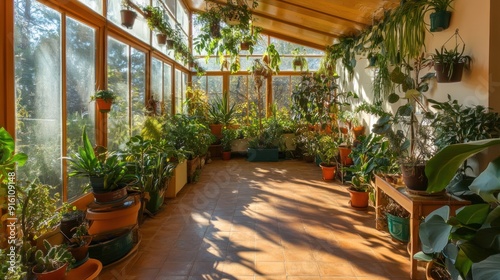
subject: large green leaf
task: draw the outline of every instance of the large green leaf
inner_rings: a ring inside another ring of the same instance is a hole
[[[477,204],[473,205],[470,205],[460,208],[457,212],[456,218],[464,225],[479,224],[483,224],[487,217],[489,212],[489,205],[487,204]]]
[[[422,246],[422,251],[427,254],[433,254],[431,253],[441,252],[448,243],[449,236],[452,226],[446,223],[446,221],[439,215],[433,215],[432,217],[421,224],[419,230],[419,235]]]
[[[454,176],[456,172],[461,166],[464,161],[471,156],[483,150],[488,147],[500,144],[500,138],[481,140],[458,144],[451,145],[443,149],[439,152],[427,162],[425,170],[428,181],[428,185],[427,192],[432,193],[442,191],[447,186]]]
[[[460,272],[461,276],[465,279],[466,276],[469,272],[472,266],[472,262],[465,253],[461,250],[460,250],[457,256],[455,264],[455,268]]]
[[[487,167],[472,183],[469,188],[474,192],[481,196],[485,201],[490,202],[496,202],[500,200],[497,196],[500,191],[500,157],[489,163]]]
[[[478,263],[474,263],[472,266],[472,275],[473,279],[500,279],[500,254],[496,254],[496,255],[491,256],[486,259],[483,261]]]

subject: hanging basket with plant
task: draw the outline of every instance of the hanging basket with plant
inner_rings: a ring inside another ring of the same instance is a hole
[[[135,22],[136,16],[137,18],[137,14],[135,11],[131,10],[131,6],[128,0],[123,0],[122,3],[122,10],[120,11],[121,19],[121,25],[127,28],[128,29],[132,29]]]
[[[110,111],[113,100],[117,97],[115,96],[117,95],[110,91],[106,90],[99,90],[92,96],[91,97],[91,101],[96,101],[98,107],[100,112],[102,113],[106,113]]]
[[[446,49],[445,44],[441,48],[441,50],[436,49],[432,57],[434,64],[434,68],[436,71],[436,75],[438,83],[443,83],[460,82],[462,78],[463,70],[464,68],[468,70],[470,66],[472,59],[469,55],[464,55],[465,45],[462,39],[458,33],[458,28],[454,35],[456,39],[459,38],[462,40],[462,48],[460,51],[458,41],[453,49]]]

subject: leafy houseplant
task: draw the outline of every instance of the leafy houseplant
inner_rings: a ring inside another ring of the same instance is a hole
[[[88,225],[87,221],[82,221],[82,223],[73,229],[75,232],[67,242],[68,249],[77,263],[83,260],[87,257],[88,248],[92,240],[92,236],[88,232]]]
[[[262,61],[268,65],[271,70],[275,73],[279,73],[280,69],[279,67],[281,63],[281,60],[279,52],[277,51],[275,46],[273,45],[275,44],[269,44],[266,49],[266,50],[263,55],[262,60]]]
[[[98,106],[101,113],[104,113],[109,112],[113,101],[116,97],[116,96],[117,95],[110,91],[106,90],[99,90],[92,96],[91,97],[91,101],[96,101]]]
[[[33,272],[37,275],[37,279],[52,279],[50,280],[64,279],[66,269],[68,265],[74,262],[74,260],[71,254],[67,249],[66,245],[57,245],[53,246],[46,240],[44,240],[44,246],[46,253],[41,250],[36,251],[35,256],[36,265],[33,268]],[[53,272],[50,275],[49,272]]]
[[[69,162],[69,167],[70,169],[69,176],[84,177],[89,177],[94,194],[110,192],[120,189],[124,189],[124,195],[126,195],[126,191],[124,187],[135,179],[136,179],[135,175],[127,173],[127,162],[119,160],[119,155],[115,153],[109,153],[102,150],[96,154],[84,127],[82,137],[83,146],[79,147],[78,151],[72,154],[71,157],[66,158]]]
[[[237,131],[233,129],[223,128],[222,133],[221,143],[223,152],[222,157],[225,160],[229,160],[231,157],[231,144],[233,140],[237,139],[238,135]]]
[[[292,51],[293,56],[292,65],[295,72],[299,68],[302,72],[304,68],[306,72],[307,70],[308,72],[308,63],[305,57],[304,58],[305,50],[304,48],[296,48],[293,50]]]
[[[498,243],[498,237],[500,233],[500,210],[499,203],[500,199],[498,195],[500,188],[498,177],[500,173],[500,157],[489,163],[488,167],[474,180],[469,189],[482,197],[487,204],[475,204],[463,207],[457,212],[455,217],[450,217],[450,210],[447,205],[431,213],[420,226],[420,238],[423,250],[415,255],[416,259],[428,261],[435,259],[442,259],[453,279],[458,279],[459,274],[464,279],[496,279],[500,277],[500,271],[497,265],[500,258],[500,247]],[[430,183],[427,192],[434,192],[442,190],[447,186],[465,159],[491,146],[500,145],[500,138],[495,138],[451,145],[438,152],[429,162],[426,168],[426,173]]]
[[[404,180],[407,187],[414,191],[424,191],[427,187],[427,180],[424,172],[425,164],[428,159],[434,152],[434,148],[429,143],[431,134],[429,126],[425,125],[427,118],[417,119],[417,110],[427,111],[425,104],[421,101],[423,93],[428,91],[429,87],[428,83],[429,79],[433,77],[433,74],[428,74],[422,77],[419,76],[420,71],[430,65],[431,61],[422,54],[413,61],[412,65],[408,64],[403,65],[406,73],[398,66],[392,71],[391,76],[392,81],[400,86],[407,103],[399,107],[394,115],[387,114],[380,117],[376,124],[373,125],[373,132],[387,137],[391,143],[390,147],[394,153],[398,155]],[[389,102],[394,103],[398,102],[400,98],[396,93],[389,96]],[[411,74],[414,74],[413,79]]]
[[[449,50],[442,46],[440,50],[435,49],[435,54],[431,55],[434,62],[434,67],[436,71],[437,81],[443,83],[453,82],[457,82],[461,81],[463,69],[470,69],[470,64],[472,60],[470,56],[464,54],[465,48],[464,44],[460,52],[457,44],[454,49]]]
[[[335,174],[337,166],[337,158],[339,150],[338,149],[338,143],[334,139],[333,135],[324,134],[326,135],[319,135],[317,154],[321,161],[320,166],[322,170],[324,180],[332,180],[335,178]]]
[[[447,10],[451,7],[451,3],[455,0],[428,0],[429,9],[435,11],[430,14],[430,25],[431,23],[430,30],[432,32],[436,32],[448,29],[451,17],[451,12]]]

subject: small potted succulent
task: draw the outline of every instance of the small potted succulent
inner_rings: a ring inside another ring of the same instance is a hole
[[[91,101],[96,101],[99,109],[101,113],[106,113],[110,111],[113,101],[116,97],[116,94],[108,90],[99,90],[92,96],[91,97]]]
[[[74,262],[74,258],[68,250],[65,244],[52,246],[46,239],[43,242],[46,252],[45,254],[42,250],[36,251],[35,256],[35,265],[32,270],[36,276],[38,280],[53,280],[64,279],[68,266]]]

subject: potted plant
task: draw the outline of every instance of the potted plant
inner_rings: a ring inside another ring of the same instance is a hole
[[[78,177],[88,177],[96,200],[102,203],[116,202],[124,199],[127,195],[126,186],[137,179],[135,175],[127,173],[127,162],[120,160],[118,153],[109,153],[103,148],[98,149],[96,154],[84,127],[82,136],[83,146],[70,156],[64,159],[69,160],[69,167],[70,171],[67,175]]]
[[[122,5],[123,9],[120,11],[121,17],[121,25],[129,29],[132,29],[135,22],[136,16],[137,18],[137,13],[134,11],[130,10],[131,5],[130,4],[129,0],[122,0]]]
[[[434,62],[434,68],[436,72],[437,81],[441,83],[446,83],[457,82],[461,81],[462,77],[463,69],[470,69],[470,64],[472,60],[470,56],[463,54],[465,50],[465,46],[464,44],[460,52],[457,44],[453,50],[449,50],[442,46],[440,51],[436,49],[435,54],[431,55]]]
[[[225,128],[223,128],[222,133],[221,143],[222,147],[222,159],[225,160],[229,160],[231,157],[231,142],[237,138],[237,131],[233,129]]]
[[[169,22],[165,17],[163,10],[159,7],[146,6],[143,10],[147,15],[147,19],[148,27],[152,30],[157,32],[156,36],[157,38],[157,43],[161,46],[166,44],[168,38],[173,35],[174,31]]]
[[[320,166],[322,170],[323,180],[334,180],[337,168],[337,157],[339,152],[338,147],[338,143],[334,139],[333,135],[324,134],[326,135],[319,135],[317,150],[317,155],[321,161]]]
[[[261,119],[262,114],[258,114],[258,122],[254,123],[258,130],[255,137],[249,141],[248,156],[248,161],[255,162],[264,162],[279,161],[279,147],[282,140],[282,128],[278,120],[275,115],[271,116],[264,124]]]
[[[234,103],[230,105],[225,97],[221,97],[217,96],[209,105],[208,110],[211,121],[210,128],[213,134],[219,139],[222,137],[222,128],[227,127],[234,121],[235,109],[235,105]]]
[[[272,75],[272,71],[270,67],[265,63],[262,62],[258,59],[254,59],[256,60],[253,60],[252,64],[249,70],[252,75],[254,76],[267,78],[271,76]]]
[[[455,0],[428,0],[429,9],[435,11],[430,14],[430,32],[438,32],[447,29],[449,25],[451,17],[451,12],[447,10],[451,7],[451,3]]]
[[[500,158],[495,158],[488,166],[473,182],[468,189],[478,194],[487,203],[474,204],[463,207],[457,212],[455,217],[450,217],[450,209],[447,205],[434,211],[428,215],[420,226],[419,234],[422,245],[422,251],[415,254],[414,258],[425,261],[442,260],[441,266],[445,267],[453,279],[457,279],[459,275],[465,279],[495,279],[500,277],[500,271],[496,264],[500,258],[500,246],[496,241],[500,227],[498,222],[499,202],[498,193],[500,189],[498,178],[500,171]],[[495,138],[451,145],[443,149],[430,159],[426,168],[426,173],[430,183],[427,192],[438,192],[444,189],[449,184],[456,172],[463,164],[464,160],[491,146],[500,145],[500,138]]]
[[[433,77],[433,74],[428,74],[422,77],[418,76],[422,69],[430,66],[431,61],[422,54],[422,55],[414,60],[412,64],[403,64],[402,66],[406,73],[403,73],[401,66],[395,67],[391,74],[391,78],[393,82],[401,86],[401,90],[405,93],[404,97],[407,101],[407,103],[399,107],[394,115],[387,113],[379,118],[372,130],[375,133],[383,135],[389,139],[392,152],[398,155],[404,182],[408,189],[414,192],[425,191],[427,187],[427,179],[424,171],[427,160],[431,157],[434,152],[434,147],[428,144],[431,140],[431,127],[424,125],[426,118],[417,119],[416,112],[419,109],[426,113],[427,108],[421,100],[423,93],[429,90],[428,80]],[[395,103],[399,101],[400,97],[396,94],[391,94],[388,98],[390,103]]]
[[[69,251],[73,257],[75,261],[73,268],[80,265],[87,260],[88,256],[88,249],[90,244],[92,240],[92,236],[88,232],[88,222],[83,220],[81,224],[74,228],[74,234],[68,239],[67,243],[67,247]]]
[[[105,113],[109,112],[114,99],[116,98],[116,94],[110,91],[106,90],[100,90],[95,93],[95,94],[91,96],[91,101],[96,101],[99,109],[101,113]]]
[[[299,68],[302,72],[304,68],[306,72],[307,70],[308,72],[308,63],[305,57],[304,58],[305,53],[305,49],[303,48],[295,48],[292,52],[293,57],[292,61],[292,65],[295,72]]]
[[[387,227],[390,234],[393,238],[402,242],[406,243],[409,241],[410,233],[410,226],[409,222],[410,217],[410,213],[400,205],[391,198],[387,196],[388,202],[384,208],[382,212],[385,214],[387,222]]]
[[[269,44],[266,48],[266,49],[263,55],[262,60],[274,73],[279,73],[280,69],[279,67],[281,63],[281,60],[279,52],[277,51],[275,46],[273,45],[275,44]]]
[[[65,244],[52,246],[47,240],[44,240],[44,246],[46,253],[41,250],[36,251],[35,256],[35,265],[32,269],[38,280],[60,280],[64,279],[67,270],[69,265],[74,262],[74,260],[71,254],[67,249]]]
[[[63,235],[67,238],[71,238],[75,231],[78,225],[82,224],[85,218],[85,213],[72,205],[64,202],[59,212],[61,215],[60,230]]]

